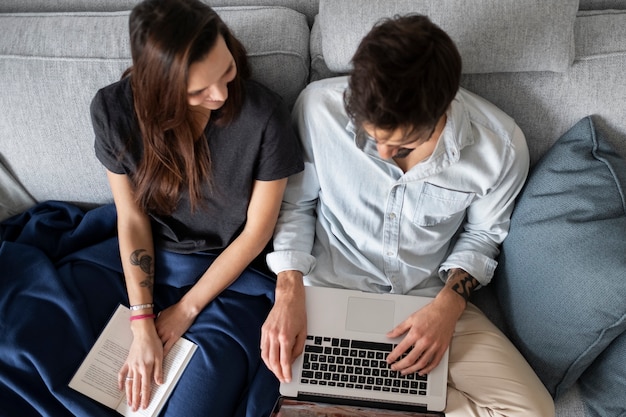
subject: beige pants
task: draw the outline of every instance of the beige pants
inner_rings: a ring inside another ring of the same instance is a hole
[[[457,324],[450,351],[447,407],[445,411],[446,416],[464,417],[475,416],[488,416],[551,417],[555,415],[554,403],[550,395],[532,369],[520,353],[493,323],[474,305],[468,304],[466,310]]]

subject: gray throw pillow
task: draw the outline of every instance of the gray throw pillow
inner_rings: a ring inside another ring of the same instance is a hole
[[[510,235],[504,240],[494,283],[505,314],[505,318],[511,338],[554,396],[565,392],[606,348],[626,331],[626,161],[614,152],[601,133],[595,129],[592,119],[588,117],[579,122],[559,139],[534,168],[519,198],[511,220]]]

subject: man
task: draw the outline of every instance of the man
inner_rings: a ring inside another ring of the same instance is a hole
[[[490,103],[460,88],[461,57],[449,36],[424,16],[415,15],[386,20],[374,27],[357,48],[350,76],[315,82],[303,92],[293,111],[305,154],[305,171],[289,179],[274,240],[275,252],[268,255],[268,264],[277,275],[276,302],[264,325],[261,343],[263,360],[281,381],[291,381],[291,364],[302,351],[307,328],[303,285],[333,286],[373,292],[385,292],[432,296],[434,300],[388,333],[389,337],[404,337],[387,359],[392,369],[405,373],[429,373],[440,361],[446,349],[450,346],[447,416],[554,416],[554,402],[526,361],[499,330],[468,299],[480,285],[487,285],[493,276],[499,246],[507,234],[514,201],[528,174],[529,158],[524,136],[513,120]],[[409,355],[397,361],[412,346]]]

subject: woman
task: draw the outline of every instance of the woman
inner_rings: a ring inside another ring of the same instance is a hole
[[[263,257],[277,218],[287,177],[302,170],[303,165],[296,140],[290,126],[288,111],[274,93],[250,80],[245,50],[213,10],[198,0],[146,0],[136,6],[130,16],[130,37],[133,64],[121,80],[99,91],[91,104],[92,117],[96,138],[96,155],[105,166],[118,215],[119,247],[131,311],[132,346],[119,374],[119,388],[125,389],[132,409],[148,407],[152,383],[163,382],[162,359],[183,333],[200,346],[170,399],[164,414],[225,416],[244,415],[248,397],[260,386],[269,390],[259,397],[263,410],[248,405],[247,416],[268,415],[278,386],[258,361],[260,326],[269,309],[268,300],[246,292],[247,284],[238,284],[236,291],[228,288],[237,280],[246,280],[250,287],[268,285],[268,278],[247,266]],[[199,276],[187,276],[185,268],[160,274],[158,257],[162,248],[166,253],[184,253],[207,266]]]

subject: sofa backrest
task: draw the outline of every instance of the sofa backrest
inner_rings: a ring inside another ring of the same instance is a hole
[[[584,116],[593,115],[622,155],[626,154],[626,2],[622,0],[580,0],[578,14],[574,13],[576,0],[549,2],[542,0],[475,0],[471,8],[458,6],[463,0],[203,0],[216,8],[248,49],[255,77],[280,93],[290,104],[308,81],[342,74],[345,68],[330,70],[326,61],[329,54],[341,53],[347,63],[359,39],[354,33],[366,33],[376,19],[407,11],[431,13],[434,20],[441,17],[441,22],[460,44],[466,63],[463,86],[485,97],[513,116],[526,134],[533,164],[558,137]],[[97,89],[116,80],[130,63],[127,40],[126,18],[128,10],[140,0],[1,0],[0,8],[0,108],[0,216],[6,199],[18,200],[23,204],[51,199],[69,201],[88,206],[112,201],[103,170],[93,153],[93,137],[88,106]],[[481,22],[480,6],[492,6],[491,17],[500,8],[509,7],[516,13]],[[469,37],[497,42],[501,56],[484,49],[492,46],[469,41]],[[539,29],[525,32],[519,21],[534,17]],[[343,7],[344,13],[314,19],[320,5],[321,12]],[[34,199],[27,195],[17,196],[14,184],[24,186]],[[535,40],[529,45],[513,46],[525,36]],[[506,36],[492,36],[499,24]],[[336,48],[324,52],[324,43],[340,45]],[[534,59],[517,59],[523,52]],[[512,28],[519,31],[517,36],[509,36]],[[480,33],[489,27],[491,33]],[[508,22],[514,15],[518,21]],[[539,32],[545,38],[537,40]]]
[[[122,11],[129,10],[142,0],[57,0],[53,1],[49,0],[2,0],[0,3],[0,13],[33,12],[99,12]],[[212,7],[237,6],[259,6],[263,7],[272,6],[277,6],[290,8],[304,14],[309,22],[312,23],[315,16],[318,12],[318,4],[319,0],[203,0]]]
[[[626,10],[626,2],[622,0],[580,0],[579,10],[608,10],[612,9],[619,10]]]
[[[593,12],[580,12],[575,23],[575,58],[573,63],[565,72],[511,73],[466,75],[463,80],[464,86],[484,96],[514,117],[526,135],[533,163],[537,161],[557,139],[584,117],[593,116],[595,122],[606,134],[618,153],[626,158],[626,10],[616,11],[609,10]]]
[[[584,117],[592,114],[596,122],[607,134],[619,153],[626,156],[626,25],[626,10],[578,11],[578,0],[562,0],[558,2],[505,0],[475,0],[470,8],[461,6],[464,0],[434,0],[417,2],[410,0],[320,0],[320,13],[311,30],[311,54],[312,80],[339,75],[349,71],[351,58],[362,36],[379,20],[399,14],[416,13],[426,14],[450,34],[457,44],[464,60],[463,86],[491,101],[513,117],[526,135],[533,165],[563,133]]]
[[[98,89],[119,79],[122,73],[131,64],[128,40],[128,11],[114,12],[12,13],[0,14],[0,26],[4,29],[0,40],[0,161],[36,201],[55,200],[70,201],[84,206],[97,205],[112,201],[104,170],[95,157],[93,147],[94,138],[89,112],[90,102]],[[290,106],[309,79],[309,28],[306,16],[290,8],[253,6],[215,8],[247,49],[254,78],[278,92]]]

